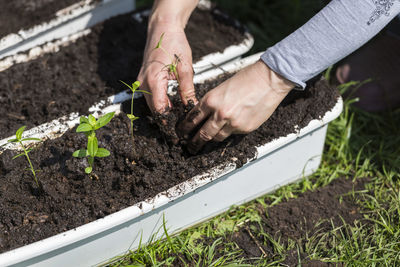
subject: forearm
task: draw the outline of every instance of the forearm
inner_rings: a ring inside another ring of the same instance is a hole
[[[153,6],[152,13],[149,24],[149,30],[155,25],[161,23],[166,24],[170,24],[182,28],[184,28],[191,14],[195,8],[199,0],[155,0]]]
[[[394,1],[391,6],[387,6],[387,11],[379,16],[375,12],[378,7],[383,8],[382,4],[374,4],[373,1],[359,0],[333,0],[321,11],[303,26],[289,36],[266,51],[261,58],[270,68],[287,79],[295,83],[304,87],[306,81],[313,77],[357,49],[364,44],[381,30],[400,12],[400,1]]]

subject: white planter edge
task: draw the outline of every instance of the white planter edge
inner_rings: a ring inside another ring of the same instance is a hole
[[[62,9],[56,13],[56,18],[26,30],[21,30],[17,33],[12,33],[4,37],[0,41],[0,59],[20,53],[41,45],[56,39],[59,39],[86,29],[104,20],[117,15],[129,12],[135,9],[136,0],[103,0],[94,4],[92,0],[83,0],[69,7]]]

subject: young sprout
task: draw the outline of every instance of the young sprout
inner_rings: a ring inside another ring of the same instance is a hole
[[[32,148],[27,149],[24,145],[23,142],[28,141],[42,141],[41,139],[37,138],[22,138],[22,135],[26,127],[27,126],[21,126],[16,132],[16,137],[17,138],[8,140],[9,143],[19,143],[24,152],[17,155],[11,159],[15,159],[21,156],[25,156],[29,164],[30,168],[26,169],[31,171],[33,175],[35,181],[38,187],[39,187],[39,183],[36,175],[36,171],[33,166],[29,156],[28,153],[32,151],[34,149]]]
[[[80,119],[80,124],[75,131],[78,133],[83,132],[88,139],[87,144],[87,149],[82,149],[78,150],[73,153],[73,157],[81,158],[88,157],[89,167],[85,168],[85,174],[91,174],[93,167],[95,157],[106,157],[110,155],[110,153],[107,149],[98,147],[98,142],[95,131],[108,124],[114,116],[115,112],[110,112],[112,113],[108,113],[96,120],[94,116],[90,114],[87,118],[82,116]]]
[[[180,85],[180,81],[177,69],[180,59],[178,55],[174,54],[174,57],[172,57],[172,55],[162,47],[162,41],[165,33],[162,33],[158,42],[155,48],[153,49],[161,49],[170,59],[171,63],[165,66],[167,69],[169,74],[174,74],[175,78],[176,77],[178,84],[179,85]]]
[[[133,130],[133,121],[134,121],[140,118],[138,117],[136,117],[133,113],[133,106],[134,96],[136,92],[139,92],[151,95],[151,93],[147,91],[137,89],[140,87],[140,83],[139,81],[135,81],[131,86],[126,83],[122,81],[121,81],[124,85],[128,87],[132,92],[131,103],[131,113],[129,114],[127,114],[127,116],[130,120],[131,124],[131,133],[132,139],[134,139]]]

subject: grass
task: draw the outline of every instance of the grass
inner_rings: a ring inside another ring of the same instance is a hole
[[[315,174],[297,183],[282,187],[273,193],[262,197],[245,205],[239,206],[196,227],[191,228],[175,236],[160,240],[154,240],[150,245],[141,247],[136,251],[128,254],[111,265],[113,266],[281,266],[288,252],[294,249],[300,254],[305,253],[312,259],[336,263],[343,263],[347,266],[400,266],[400,134],[400,109],[380,114],[367,113],[352,107],[353,100],[345,102],[344,112],[329,127],[321,166]],[[331,231],[304,237],[305,247],[300,249],[294,241],[285,245],[277,238],[261,232],[256,229],[248,229],[255,234],[262,234],[273,246],[276,257],[269,259],[262,258],[249,260],[242,258],[242,252],[234,242],[226,242],[225,237],[231,235],[249,222],[260,223],[260,213],[267,211],[269,207],[295,197],[304,192],[311,191],[328,184],[339,177],[347,177],[354,180],[370,177],[365,191],[350,193],[357,196],[358,204],[362,209],[364,219],[351,225],[345,223],[339,227],[333,225]],[[321,2],[317,0],[298,1],[293,0],[245,1],[215,0],[231,14],[246,24],[255,36],[256,43],[253,52],[261,51],[278,41],[295,29],[321,8]],[[339,89],[343,91],[357,84],[351,83]],[[149,2],[141,0],[139,4]],[[260,203],[264,210],[259,210]]]

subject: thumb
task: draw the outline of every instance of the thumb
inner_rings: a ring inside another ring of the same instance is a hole
[[[193,81],[194,72],[192,67],[188,65],[182,65],[181,68],[178,68],[179,82],[180,82],[179,87],[179,91],[181,99],[184,105],[186,106],[191,99],[195,105],[199,102],[198,101],[195,94],[195,90],[194,86]]]

